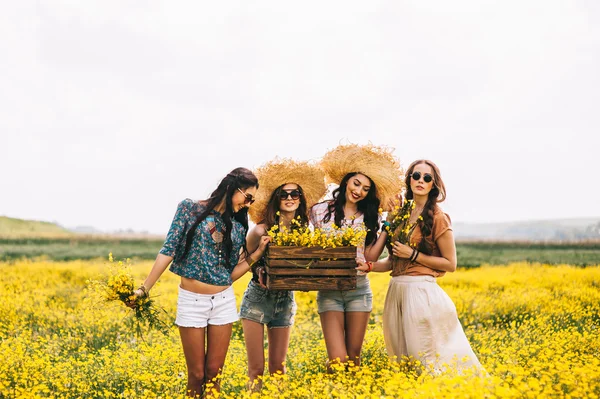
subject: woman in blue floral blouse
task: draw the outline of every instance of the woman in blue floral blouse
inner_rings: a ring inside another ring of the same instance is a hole
[[[205,384],[211,381],[219,391],[219,382],[216,378],[224,364],[232,331],[232,323],[238,319],[232,283],[246,273],[257,260],[261,258],[270,239],[263,236],[252,254],[247,254],[245,237],[248,229],[248,208],[253,202],[259,185],[256,176],[248,169],[236,168],[227,175],[208,199],[197,202],[187,199],[180,202],[163,247],[160,251],[150,273],[143,284],[135,293],[139,296],[147,295],[149,291],[170,264],[170,270],[181,277],[175,325],[178,325],[188,372],[187,394],[191,396],[203,395]]]

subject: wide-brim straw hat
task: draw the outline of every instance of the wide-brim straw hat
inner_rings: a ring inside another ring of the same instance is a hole
[[[327,183],[339,184],[345,175],[352,172],[357,172],[368,176],[376,185],[378,196],[381,202],[380,206],[385,210],[389,210],[388,202],[399,194],[404,186],[404,174],[398,158],[393,155],[393,149],[383,146],[378,146],[371,144],[363,145],[353,144],[339,145],[339,146],[327,152],[321,160],[320,165],[325,174]]]
[[[259,223],[264,219],[268,203],[274,191],[279,187],[285,184],[292,183],[299,185],[301,188],[307,204],[307,210],[316,203],[325,195],[327,188],[324,178],[324,173],[317,164],[306,161],[297,161],[290,159],[282,158],[284,159],[276,158],[253,170],[259,181],[259,188],[257,191],[253,205],[249,209],[249,215],[254,223]]]

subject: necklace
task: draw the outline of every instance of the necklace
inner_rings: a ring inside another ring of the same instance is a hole
[[[217,250],[218,260],[218,265],[221,266],[223,257],[222,244],[224,237],[223,233],[217,229],[216,222],[215,218],[212,216],[207,217],[209,232],[215,244],[215,249]]]
[[[345,225],[354,225],[354,222],[360,212],[358,209],[354,214],[349,217],[346,217],[344,212],[344,219],[342,220],[342,224]],[[346,222],[349,221],[350,221],[350,223]]]

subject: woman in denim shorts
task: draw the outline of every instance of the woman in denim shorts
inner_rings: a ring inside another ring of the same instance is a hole
[[[314,227],[326,230],[338,227],[352,226],[356,229],[367,229],[365,241],[357,246],[357,260],[366,261],[376,261],[383,251],[388,233],[382,233],[378,238],[380,202],[386,204],[400,191],[402,185],[399,163],[387,149],[370,145],[361,146],[352,144],[339,146],[325,155],[320,163],[329,182],[339,182],[339,187],[334,190],[332,200],[319,203],[311,208],[310,220]],[[350,361],[355,365],[360,365],[360,355],[372,307],[372,293],[366,273],[357,270],[357,289],[342,291],[319,291],[317,295],[318,310],[328,355],[328,370],[332,371],[330,365],[334,362],[346,363]]]
[[[170,264],[170,270],[181,277],[175,324],[178,325],[188,372],[187,393],[191,397],[203,396],[206,382],[212,382],[216,391],[221,390],[217,376],[223,367],[232,332],[232,323],[238,319],[232,283],[248,271],[256,260],[262,257],[270,238],[266,236],[255,242],[251,251],[246,251],[245,238],[248,227],[248,208],[253,202],[259,185],[256,176],[248,169],[236,168],[227,175],[208,199],[202,201],[184,200],[179,204],[165,242],[157,257],[150,273],[141,287],[135,292],[135,296],[147,296],[149,291]]]
[[[240,313],[248,357],[248,372],[249,382],[248,387],[257,392],[262,386],[261,378],[264,372],[264,326],[267,326],[268,354],[268,373],[286,372],[285,364],[291,331],[296,311],[293,291],[269,291],[264,284],[265,260],[263,256],[252,269],[253,276],[243,296]],[[322,172],[318,167],[305,163],[288,160],[269,162],[255,171],[263,188],[257,196],[256,205],[250,210],[250,217],[258,223],[249,233],[247,239],[248,250],[252,251],[271,228],[291,230],[295,228],[308,226],[307,204],[313,205],[326,191]]]

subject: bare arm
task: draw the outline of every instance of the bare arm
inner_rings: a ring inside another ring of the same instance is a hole
[[[370,271],[375,272],[383,272],[390,271],[392,267],[392,264],[389,256],[384,259],[374,262],[372,262],[373,266]],[[355,269],[365,272],[369,272],[369,267],[367,263],[357,258],[357,263],[359,266]]]
[[[247,251],[252,254],[245,258],[241,258],[241,260],[235,267],[232,272],[232,280],[235,281],[237,280],[250,270],[251,266],[255,263],[262,257],[267,246],[271,239],[269,235],[264,235],[267,231],[260,225],[256,225],[249,233],[247,237]]]
[[[419,253],[416,259],[416,262],[431,269],[448,272],[453,272],[456,270],[457,264],[456,248],[452,230],[447,230],[437,239],[436,243],[442,256],[435,256]],[[394,242],[392,250],[393,254],[398,257],[401,258],[409,259],[412,254],[413,250],[412,248],[399,242]]]
[[[259,224],[254,227],[248,234],[246,240],[246,246],[248,253],[253,253],[259,246],[260,241],[261,237],[268,235],[266,229],[263,224]]]
[[[383,252],[387,241],[388,235],[387,231],[384,229],[374,243],[365,248],[364,254],[367,261],[371,261],[373,262],[377,261]]]
[[[150,272],[143,284],[149,291],[154,285],[167,268],[172,261],[173,257],[161,254],[158,254],[156,259]]]
[[[156,259],[148,276],[143,284],[145,291],[143,289],[139,288],[134,291],[134,295],[137,297],[141,297],[147,294],[147,293],[154,285],[167,268],[172,261],[173,257],[162,254],[159,253]],[[127,305],[132,308],[134,308],[135,299],[128,302]]]

